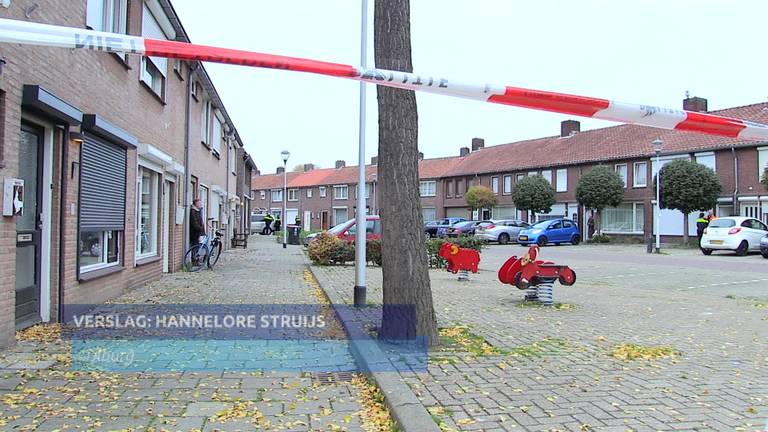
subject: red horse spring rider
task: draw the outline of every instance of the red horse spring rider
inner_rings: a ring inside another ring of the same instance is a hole
[[[467,271],[478,272],[478,267],[480,259],[480,255],[477,251],[472,249],[462,248],[455,244],[448,242],[442,245],[439,251],[438,255],[446,260],[448,264],[447,270],[455,274],[461,270],[459,280],[466,281],[468,277]]]
[[[498,278],[502,283],[514,285],[519,289],[526,290],[525,300],[536,300],[548,306],[554,305],[554,297],[553,292],[555,279],[563,285],[569,286],[574,284],[576,280],[576,273],[567,266],[559,265],[546,261],[536,260],[540,248],[534,245],[530,247],[527,253],[520,257],[512,256],[503,264],[498,273]]]

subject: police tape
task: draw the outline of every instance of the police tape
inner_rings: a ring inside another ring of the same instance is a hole
[[[197,61],[202,61],[310,73],[350,79],[385,86],[445,95],[533,109],[673,130],[694,132],[746,140],[768,140],[768,125],[718,115],[620,102],[605,99],[491,84],[463,83],[440,77],[372,68],[365,68],[315,60],[156,39],[5,19],[0,19],[0,42],[133,54]]]

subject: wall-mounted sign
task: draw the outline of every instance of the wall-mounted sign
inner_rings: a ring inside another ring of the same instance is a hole
[[[4,180],[3,199],[3,216],[19,216],[23,214],[24,200],[24,180],[13,178],[7,178]]]

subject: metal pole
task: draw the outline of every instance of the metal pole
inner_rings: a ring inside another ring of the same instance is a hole
[[[365,206],[366,202],[365,193],[365,131],[366,109],[366,90],[365,83],[361,81],[359,93],[359,145],[356,220],[357,233],[356,238],[356,258],[355,262],[356,272],[354,291],[354,305],[358,307],[365,306],[366,302],[366,244],[367,230]],[[367,0],[362,0],[361,17],[361,40],[360,53],[362,66],[366,67],[367,51],[367,21],[368,9]]]
[[[286,208],[287,202],[287,159],[284,159],[284,178],[283,201],[283,209],[282,213],[283,231],[283,237],[282,242],[283,248],[287,247],[286,243],[287,237],[287,216],[286,212],[287,212]]]
[[[655,249],[655,253],[660,254],[660,228],[659,224],[660,216],[660,173],[661,169],[660,162],[660,149],[657,149],[656,152],[657,175],[656,184],[656,188],[655,225],[656,232]]]

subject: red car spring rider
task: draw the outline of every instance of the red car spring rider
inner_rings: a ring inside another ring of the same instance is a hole
[[[512,256],[503,264],[498,273],[499,280],[503,283],[514,285],[519,289],[526,290],[525,300],[536,300],[545,305],[554,305],[554,300],[553,290],[556,279],[563,285],[569,286],[574,284],[576,280],[576,273],[567,266],[559,265],[546,261],[537,260],[539,247],[534,245],[530,247],[527,253],[520,257]]]
[[[455,274],[460,271],[466,276],[467,270],[477,274],[480,257],[477,251],[472,249],[462,248],[455,244],[448,242],[442,245],[439,251],[438,255],[446,260],[448,264],[447,270]]]

